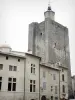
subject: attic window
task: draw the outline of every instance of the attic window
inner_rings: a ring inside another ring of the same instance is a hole
[[[20,59],[18,59],[18,62],[20,62]]]
[[[6,56],[6,60],[8,60],[8,56]]]

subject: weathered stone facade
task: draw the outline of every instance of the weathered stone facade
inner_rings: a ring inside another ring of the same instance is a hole
[[[50,10],[49,12],[49,10],[44,13],[45,17],[45,20],[44,21],[40,23],[34,22],[29,25],[29,32],[28,51],[32,51],[33,54],[38,56],[42,57],[42,63],[50,63],[54,64],[55,63],[60,62],[62,66],[67,67],[68,67],[68,75],[69,95],[71,95],[72,91],[71,91],[72,89],[71,74],[70,59],[69,44],[68,29],[69,28],[67,28],[62,25],[58,23],[53,20],[54,18],[54,12]]]

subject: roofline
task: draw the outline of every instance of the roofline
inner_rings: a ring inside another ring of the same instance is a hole
[[[27,53],[25,53],[25,54],[33,56],[39,58],[41,61],[41,57],[37,56],[33,54]]]
[[[51,10],[48,10],[43,13],[45,14],[47,12],[53,12],[55,15],[55,12]]]
[[[73,76],[70,77],[74,79],[75,77],[75,76],[74,74]]]
[[[40,64],[41,65],[48,68],[59,71],[61,70],[53,67],[51,67],[46,65]]]
[[[56,22],[58,21],[52,20],[51,20],[53,24],[57,25],[57,27],[61,27],[62,29],[66,29],[66,31],[68,31],[68,27],[63,25],[63,24]],[[41,24],[43,22],[44,24],[45,21],[45,20],[41,22],[38,24]]]
[[[12,50],[11,52],[23,53],[25,54],[25,52],[18,51],[14,51]]]
[[[8,53],[2,52],[0,51],[1,56],[2,55],[6,55],[10,56],[17,57],[25,59],[25,56],[15,55],[17,54]]]
[[[59,68],[63,68],[68,70],[68,68],[63,66],[58,66]]]

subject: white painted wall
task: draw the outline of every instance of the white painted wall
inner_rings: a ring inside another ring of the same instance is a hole
[[[40,87],[44,88],[43,87],[43,82],[46,82],[46,90],[42,90],[40,91],[41,93],[40,92],[42,98],[42,95],[46,95],[46,99],[47,98],[50,100],[51,100],[51,96],[53,96],[54,99],[52,100],[55,100],[55,97],[58,97],[58,100],[59,100],[59,71],[49,68],[48,68],[45,66],[40,66]],[[56,95],[55,93],[55,86],[57,86],[57,90],[58,90]],[[45,71],[45,79],[43,76],[43,71]],[[53,74],[55,74],[55,79],[56,77],[55,81],[53,78]],[[51,91],[51,86],[53,86],[53,91]]]
[[[36,57],[31,56],[27,55],[26,56],[26,68],[25,77],[26,75],[25,80],[25,88],[26,86],[25,93],[25,100],[28,100],[35,99],[39,100],[39,63],[40,63],[38,58]],[[36,84],[36,92],[30,92],[30,80],[35,80]],[[35,64],[35,74],[31,73],[31,64]]]
[[[75,96],[75,91],[74,93],[75,89],[75,76],[73,76],[72,79],[72,87],[74,98]]]
[[[68,97],[68,79],[67,72],[68,74],[68,69],[60,67],[59,70],[60,68],[60,98],[64,97],[63,96],[64,93],[65,95],[66,100]],[[62,85],[65,85],[65,93],[62,92]],[[64,74],[64,81],[62,81],[62,74]],[[63,68],[63,72],[62,70]]]
[[[3,70],[0,70],[0,76],[2,76],[2,88],[0,94],[0,100],[8,100],[17,99],[15,100],[19,99],[18,100],[23,98],[24,90],[24,59],[21,58],[19,63],[18,61],[18,57],[15,57],[9,56],[7,61],[6,59],[6,56],[4,55],[0,55],[0,64],[3,64]],[[8,79],[9,77],[16,78],[16,91],[15,92],[13,91],[8,91]],[[12,65],[17,66],[17,71],[9,71],[9,65]]]
[[[53,100],[55,100],[55,96],[56,97],[58,97],[58,100],[59,100],[59,71],[52,67],[53,68],[49,68],[45,66],[41,65],[39,65],[40,63],[40,58],[32,55],[30,54],[25,54],[25,58],[20,58],[20,62],[18,62],[19,54],[18,57],[12,56],[11,57],[8,53],[8,60],[6,60],[6,55],[4,54],[0,54],[0,64],[3,64],[3,70],[0,70],[0,76],[2,76],[2,88],[0,92],[0,100],[23,100],[23,99],[25,95],[25,100],[28,100],[35,99],[39,100],[39,97],[41,100],[42,95],[46,95],[46,97],[50,100],[52,95],[54,98]],[[62,67],[58,68],[61,70],[60,73],[60,97],[62,97],[62,85],[64,84],[66,87],[66,96],[68,92],[68,88],[67,81],[68,83],[67,76],[67,69],[64,68],[64,72],[63,72],[62,71]],[[8,91],[8,78],[10,77],[18,79],[16,81],[16,90],[15,92],[11,91]],[[30,80],[35,80],[36,82],[36,92],[30,92]],[[9,71],[9,65],[17,66],[17,71]],[[35,74],[32,74],[31,71],[31,64],[35,64]],[[43,86],[43,82],[46,82],[46,90],[42,90]],[[65,77],[65,81],[63,83],[62,80],[62,74],[64,73]],[[55,94],[55,86],[57,86],[57,94]],[[43,70],[45,73],[45,79],[43,76]],[[53,76],[55,74],[56,79],[54,81]],[[51,91],[51,86],[53,86],[53,91]],[[25,87],[25,92],[24,89],[24,85]],[[24,76],[24,72],[25,70],[25,74]],[[24,82],[24,78],[25,76],[25,80]],[[16,52],[15,54],[17,55]],[[25,86],[24,84],[25,81]]]

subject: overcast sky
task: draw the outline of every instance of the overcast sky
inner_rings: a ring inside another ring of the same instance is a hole
[[[11,46],[13,50],[26,52],[28,47],[28,24],[32,22],[40,22],[44,20],[44,11],[48,10],[47,9],[48,4],[49,0],[4,0],[0,0],[0,44],[4,44],[5,42]],[[75,57],[74,59],[75,55],[75,0],[50,0],[52,2],[51,5],[52,9],[55,13],[55,20],[63,25],[68,27],[69,31],[69,35],[70,49],[71,66],[72,70],[72,75],[74,75],[75,73]]]

